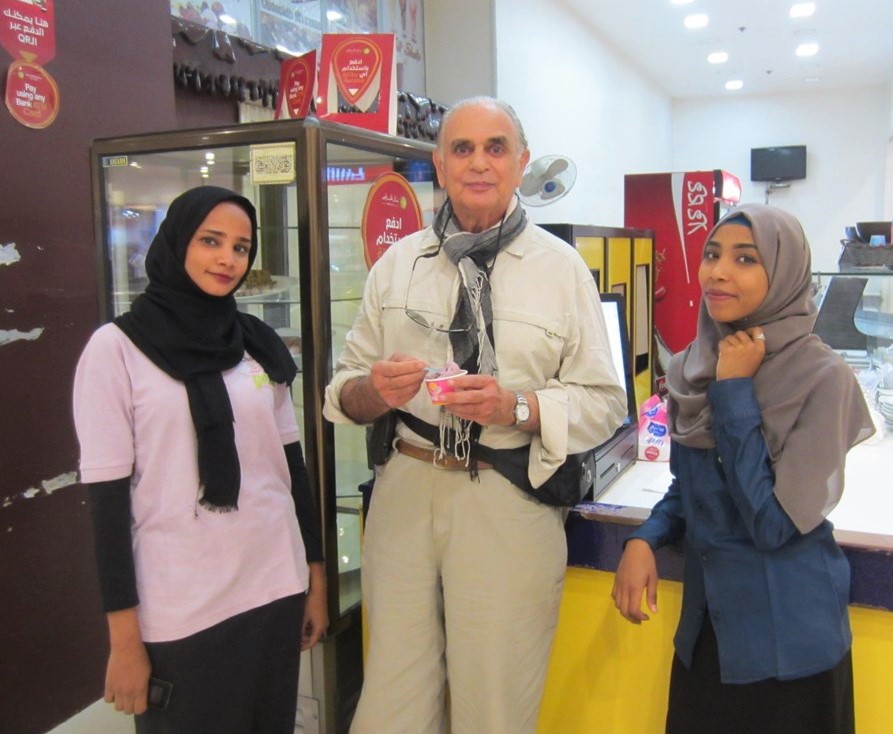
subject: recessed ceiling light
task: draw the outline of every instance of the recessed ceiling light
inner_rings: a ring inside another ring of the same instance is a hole
[[[706,27],[709,22],[708,16],[705,14],[695,14],[687,16],[684,20],[684,24],[687,29],[698,29]]]
[[[799,44],[795,52],[797,56],[804,57],[809,57],[815,55],[819,49],[818,43],[812,42]]]
[[[806,2],[802,3],[797,3],[791,6],[789,13],[790,18],[802,18],[811,16],[815,11],[815,3],[811,2]]]
[[[335,22],[343,18],[343,14],[336,10],[331,9],[326,11],[327,20],[331,22]]]
[[[685,5],[689,4],[694,1],[692,0],[670,0],[672,4],[677,5]]]
[[[731,91],[740,90],[743,86],[743,81],[739,80],[731,80],[725,83],[725,89]]]
[[[720,51],[718,52],[713,52],[708,55],[707,59],[710,64],[719,64],[727,62],[729,57],[727,52]]]

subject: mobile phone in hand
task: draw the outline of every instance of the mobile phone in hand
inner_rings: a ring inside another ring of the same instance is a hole
[[[149,707],[162,710],[168,707],[173,688],[173,684],[167,681],[152,677],[150,676],[147,701]]]

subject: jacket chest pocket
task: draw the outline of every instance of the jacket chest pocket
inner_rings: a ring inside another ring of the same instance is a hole
[[[501,378],[512,384],[523,386],[534,376],[550,378],[558,374],[567,339],[564,325],[556,318],[526,310],[512,309],[494,309],[494,336]]]

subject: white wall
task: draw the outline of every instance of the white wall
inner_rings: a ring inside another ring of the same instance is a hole
[[[492,0],[424,0],[426,75],[426,95],[438,102],[449,105],[465,97],[495,94],[495,55],[493,51],[493,31]]]
[[[889,113],[888,132],[886,144],[886,156],[885,181],[887,182],[885,196],[885,205],[884,210],[887,212],[893,212],[893,89],[891,89],[889,100],[890,108]]]
[[[812,247],[814,269],[836,270],[844,226],[860,221],[889,220],[893,214],[887,207],[885,189],[887,143],[890,126],[890,88],[886,85],[825,92],[779,95],[729,97],[693,100],[676,100],[673,105],[672,170],[723,168],[742,178],[744,201],[765,202],[765,184],[750,181],[750,148],[804,143],[807,147],[807,178],[771,193],[768,203],[791,212],[801,220]]]
[[[630,60],[638,50],[613,48],[562,0],[427,0],[425,6],[428,95],[447,103],[475,94],[495,94],[514,105],[527,131],[533,158],[552,153],[568,154],[578,166],[577,183],[568,196],[545,208],[527,208],[534,221],[608,225],[623,225],[623,177],[626,173],[723,168],[742,178],[745,201],[765,201],[765,185],[750,182],[750,148],[804,143],[808,150],[808,178],[771,193],[770,203],[798,215],[811,241],[815,269],[835,269],[844,226],[863,221],[890,219],[893,214],[893,98],[889,85],[824,92],[754,96],[746,95],[674,101],[636,70]]]
[[[525,127],[533,158],[554,153],[569,155],[577,165],[577,180],[573,191],[549,207],[527,210],[534,221],[623,226],[623,175],[636,170],[668,170],[671,163],[671,103],[669,97],[640,75],[560,0],[495,0],[496,95],[514,106]]]

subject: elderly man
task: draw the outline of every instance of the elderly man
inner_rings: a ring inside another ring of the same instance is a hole
[[[522,126],[512,108],[499,100],[481,97],[458,102],[445,115],[433,163],[448,197],[432,226],[393,245],[371,270],[362,306],[326,394],[325,416],[336,422],[365,424],[396,408],[412,416],[398,423],[394,451],[376,479],[364,540],[361,578],[370,631],[363,690],[351,731],[355,734],[442,734],[449,699],[452,734],[524,734],[535,730],[566,565],[564,512],[526,494],[474,455],[475,444],[500,449],[531,444],[528,475],[533,487],[541,486],[570,453],[581,452],[609,439],[626,414],[625,396],[614,373],[594,279],[576,251],[529,222],[514,193],[530,156]],[[452,380],[456,389],[434,406],[422,385],[429,368],[441,368],[452,361],[469,372]],[[435,428],[434,437],[455,436],[448,446],[435,445],[407,425],[420,419]]]

